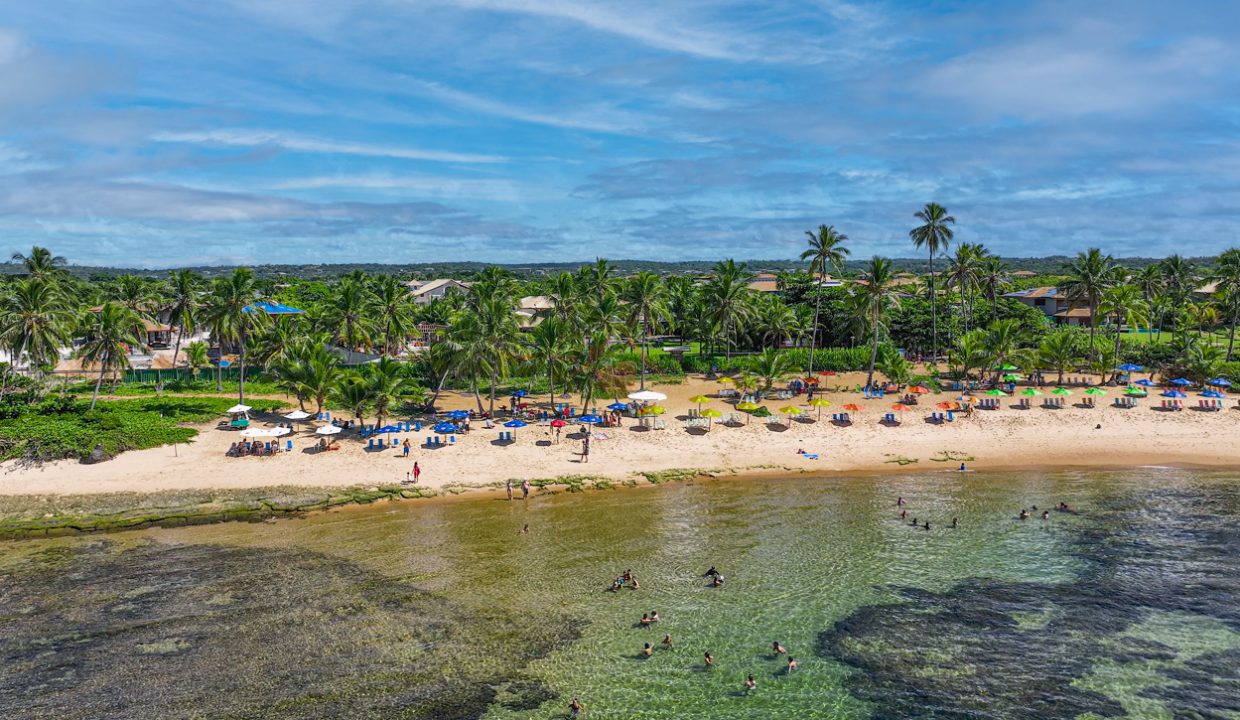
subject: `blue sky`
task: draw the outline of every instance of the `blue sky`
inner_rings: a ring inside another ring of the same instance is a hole
[[[958,219],[958,237],[1015,257],[1069,252],[1095,245],[1118,255],[1209,254],[1236,244],[1240,205],[1240,6],[1233,2],[845,2],[834,0],[603,2],[567,0],[11,0],[0,5],[0,236],[5,254],[40,243],[80,263],[147,266],[278,262],[567,261],[606,257],[660,259],[785,258],[801,251],[805,229],[832,223],[850,236],[854,256],[914,254],[906,238],[916,209],[931,199],[946,205]]]

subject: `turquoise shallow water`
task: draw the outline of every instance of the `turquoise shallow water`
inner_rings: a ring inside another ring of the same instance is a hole
[[[431,717],[562,718],[569,698],[579,697],[593,718],[687,718],[1047,717],[1240,718],[1240,522],[1240,495],[1228,474],[1147,468],[1126,473],[914,474],[903,476],[708,481],[651,488],[534,497],[525,503],[481,498],[356,509],[272,524],[234,524],[0,545],[0,654],[0,715],[7,717]],[[1051,508],[1062,501],[1081,511],[1019,521],[1021,507]],[[640,579],[641,591],[605,592],[610,580],[628,568]],[[769,646],[778,639],[801,664],[790,676]],[[900,520],[895,498],[903,496],[909,515],[932,522],[929,533]],[[712,564],[727,576],[724,588],[710,588],[702,574]],[[676,647],[640,657],[644,641],[657,645],[670,632]],[[653,629],[636,626],[642,613],[662,616]],[[747,673],[759,682],[755,693],[742,692]],[[716,666],[705,668],[702,652],[711,651]]]

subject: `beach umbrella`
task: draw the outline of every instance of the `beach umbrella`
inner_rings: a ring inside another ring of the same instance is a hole
[[[517,429],[518,428],[526,427],[529,424],[519,419],[513,419],[509,421],[504,423],[503,426],[507,428]]]
[[[1142,379],[1134,382],[1133,384],[1144,387],[1151,387],[1155,385],[1151,380],[1147,379]]]
[[[822,408],[831,406],[831,402],[823,398],[816,398],[808,403],[810,406],[818,408],[818,419],[821,420]]]
[[[1133,387],[1129,387],[1125,390],[1125,394],[1134,396],[1138,396],[1143,397],[1147,395],[1147,391],[1139,388]]]
[[[628,409],[629,405],[625,403],[616,402],[607,406],[607,409],[614,411],[623,411]]]
[[[899,412],[908,412],[913,409],[907,405],[900,403],[898,403],[891,406],[891,410]]]
[[[748,425],[750,420],[751,415],[748,414],[760,408],[760,405],[750,402],[742,402],[734,406],[738,409],[747,413],[746,420],[746,425]]]
[[[785,424],[789,427],[791,427],[791,419],[793,416],[802,414],[802,409],[795,406],[785,406],[780,408],[779,412],[789,417]]]
[[[996,370],[1009,371],[1014,371],[1019,369],[1015,366],[1010,364],[1005,364],[1001,366],[996,366],[992,369]]]
[[[1040,396],[1044,394],[1035,388],[1029,387],[1019,393],[1024,396]]]
[[[522,389],[518,389],[512,393],[512,397],[522,398],[528,396],[528,391]]]
[[[564,428],[567,424],[565,420],[559,419],[555,419],[550,422],[550,427],[557,428]]]
[[[1022,379],[1020,375],[1011,373],[1004,375],[1002,379],[1007,382],[1016,382]]]
[[[224,411],[228,414],[242,414],[247,412],[252,409],[251,407],[243,404],[237,404]]]
[[[375,430],[376,433],[388,434],[401,432],[401,429],[395,426],[391,425],[387,425],[382,427]]]
[[[735,381],[734,379],[728,376],[719,376],[716,380],[716,382],[723,383],[734,383]]]
[[[662,401],[668,399],[665,394],[649,390],[643,390],[628,394],[628,399],[640,401]]]
[[[342,428],[334,425],[327,425],[319,427],[315,430],[315,434],[327,436],[334,435],[342,432]]]
[[[1181,399],[1188,397],[1183,393],[1176,390],[1170,390],[1162,393],[1161,394],[1162,397]]]
[[[1057,388],[1052,390],[1052,394],[1060,396],[1069,396],[1073,394],[1072,391],[1065,388]]]
[[[1085,394],[1090,395],[1105,395],[1106,391],[1100,388],[1091,387],[1085,390]]]
[[[303,420],[310,417],[312,414],[299,409],[284,415],[283,417],[288,420],[297,421]]]
[[[449,418],[458,420],[465,419],[469,417],[469,412],[462,410],[455,410],[444,413],[445,416]]]
[[[433,428],[434,432],[442,434],[451,434],[459,432],[459,427],[455,424],[448,422],[442,422],[437,424]]]
[[[1129,363],[1119,366],[1119,370],[1126,372],[1139,372],[1143,370],[1143,366]]]
[[[930,392],[929,388],[922,385],[915,385],[909,388],[909,392],[912,394],[927,394]]]
[[[1190,386],[1193,384],[1192,381],[1185,378],[1177,378],[1170,381],[1170,384],[1183,387],[1184,386]]]
[[[1200,394],[1204,397],[1211,398],[1223,398],[1226,396],[1224,394],[1216,391],[1208,390]]]
[[[658,405],[649,406],[641,409],[641,415],[660,415],[666,413],[666,408]]]
[[[1218,377],[1220,378],[1214,378],[1207,381],[1208,384],[1220,387],[1229,387],[1233,384],[1225,378]]]
[[[1009,394],[997,388],[985,392],[984,394],[990,396],[1001,396],[1005,397]]]
[[[956,410],[960,408],[960,403],[955,401],[945,401],[937,404],[936,407],[941,410]]]
[[[709,430],[709,425],[713,425],[713,419],[717,418],[722,416],[722,414],[718,409],[709,408],[701,412],[701,416],[709,418],[708,425]]]
[[[835,376],[837,373],[831,370],[821,370],[818,374],[822,376]]]
[[[849,412],[860,412],[864,410],[863,406],[853,403],[843,405],[842,409]]]
[[[280,437],[291,432],[288,428],[276,427],[278,428],[248,428],[240,432],[240,436],[246,438],[271,438]]]
[[[583,424],[595,424],[600,423],[604,420],[601,416],[590,414],[588,415],[583,415],[577,418],[577,421]]]
[[[689,397],[688,401],[697,404],[700,412],[702,405],[711,401],[712,399],[702,394]]]

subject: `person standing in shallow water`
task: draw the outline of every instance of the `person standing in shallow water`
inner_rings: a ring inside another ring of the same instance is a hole
[[[508,479],[506,482],[506,492],[507,498],[510,502],[513,498],[513,487],[512,480]]]
[[[527,499],[530,491],[530,484],[527,478],[522,483],[521,487],[522,491],[523,499]]]

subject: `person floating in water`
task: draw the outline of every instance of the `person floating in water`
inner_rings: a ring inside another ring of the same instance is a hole
[[[712,587],[722,587],[724,583],[724,577],[718,573],[713,576],[712,581]]]
[[[528,534],[529,532],[529,525],[525,524],[520,532],[520,534]]]
[[[901,495],[897,500],[897,506],[903,506],[904,504],[904,500]]]
[[[710,577],[714,576],[719,573],[713,565],[705,572],[703,577]]]
[[[1019,514],[1019,520],[1025,520],[1030,516],[1027,510],[1022,508]]]
[[[662,645],[667,649],[673,649],[673,642],[671,634],[666,634],[662,641]]]
[[[704,662],[707,667],[713,667],[713,657],[709,651],[705,651],[704,654]]]
[[[911,522],[910,525],[916,527],[918,524],[917,518],[913,517]]]
[[[641,653],[643,657],[651,657],[653,652],[653,648],[650,642],[645,642]]]
[[[930,524],[927,520],[924,524],[923,529],[926,531],[930,531],[931,527],[930,528]]]
[[[1045,509],[1042,513],[1042,520],[1045,521],[1049,520],[1049,511]]]
[[[650,619],[651,623],[656,623],[660,621],[659,615],[657,611],[651,611],[650,615]]]
[[[573,698],[568,707],[570,712],[571,716],[576,717],[581,715],[584,710],[583,706],[577,698]]]
[[[640,623],[641,626],[648,626],[652,623],[649,615],[644,613],[641,618]]]
[[[958,520],[957,518],[953,518],[949,527],[953,529],[959,528],[958,527]]]
[[[902,520],[907,518],[907,512],[906,510],[902,510],[900,516]]]
[[[753,692],[756,688],[757,684],[755,679],[753,675],[749,674],[746,679],[744,684],[746,693]]]
[[[772,645],[772,649],[776,656],[786,654],[786,649],[777,641],[773,641]]]
[[[798,668],[798,664],[795,658],[789,657],[786,671],[789,675]]]

